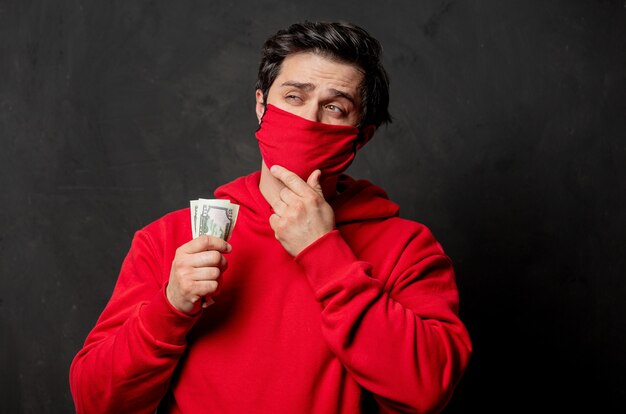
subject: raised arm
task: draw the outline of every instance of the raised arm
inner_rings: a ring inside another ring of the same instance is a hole
[[[148,232],[142,230],[136,233],[130,251],[125,259],[111,299],[86,340],[84,346],[76,356],[70,370],[70,383],[72,393],[78,413],[118,413],[122,412],[153,413],[166,392],[172,375],[186,347],[186,336],[200,315],[200,299],[215,291],[220,273],[227,265],[222,253],[230,250],[230,246],[222,240],[205,236],[181,245],[172,259],[174,247],[156,246]]]
[[[381,280],[369,263],[358,260],[338,231],[331,232],[302,252],[296,259],[304,269],[318,300],[323,304],[322,319],[323,333],[330,347],[357,382],[373,393],[378,403],[390,412],[408,412],[423,413],[440,411],[448,401],[468,362],[471,352],[470,337],[458,317],[458,297],[452,266],[426,228],[400,250],[384,246],[394,246],[394,240],[382,240],[376,244],[387,262],[378,270],[391,273]]]

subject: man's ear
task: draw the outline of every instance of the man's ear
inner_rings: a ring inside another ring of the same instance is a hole
[[[262,90],[258,89],[257,89],[255,94],[256,100],[256,105],[255,107],[258,120],[259,124],[261,123],[261,120],[265,110],[265,104]]]
[[[359,137],[356,145],[356,149],[357,151],[361,149],[366,143],[370,141],[374,134],[376,130],[377,129],[375,125],[369,125],[362,127],[359,132]]]

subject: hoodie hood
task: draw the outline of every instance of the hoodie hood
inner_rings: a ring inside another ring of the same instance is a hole
[[[383,189],[365,180],[355,180],[347,175],[343,175],[339,178],[338,185],[339,194],[329,202],[334,209],[336,225],[352,223],[370,220],[376,220],[399,216],[399,206],[388,199],[387,195]],[[263,221],[268,222],[269,217],[272,213],[271,207],[259,190],[260,170],[247,176],[241,177],[216,189],[215,196],[221,199],[228,199],[233,203],[252,211],[253,215]]]
[[[391,201],[384,190],[366,180],[355,180],[351,177],[343,174],[338,181],[338,188],[339,194],[330,203],[335,213],[335,220],[337,225],[370,220],[384,219],[397,216],[399,215],[399,206]]]

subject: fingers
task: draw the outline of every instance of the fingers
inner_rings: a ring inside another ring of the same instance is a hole
[[[293,204],[299,202],[299,197],[292,192],[289,188],[285,187],[279,192],[279,197],[273,201],[270,202],[272,208],[277,215],[283,216],[286,212],[288,210],[288,206]]]
[[[223,253],[229,253],[232,249],[231,245],[224,240],[220,238],[212,236],[206,235],[202,235],[181,246],[179,249],[182,253],[190,254],[197,253],[203,251],[214,250]]]
[[[231,245],[220,238],[204,235],[186,243],[178,248],[173,261],[169,280],[166,291],[167,298],[174,307],[184,312],[192,312],[200,306],[200,299],[204,301],[202,305],[205,308],[209,300],[208,296],[215,295],[219,287],[220,276],[227,268],[228,264],[224,254],[229,253],[232,249]]]
[[[206,295],[210,295],[216,292],[218,288],[219,284],[216,280],[208,280],[206,281],[196,281],[194,284],[194,289],[200,294],[196,295],[200,298]]]
[[[183,299],[182,303],[187,303],[187,309],[180,309],[189,312],[197,302],[205,298],[216,295],[216,293],[219,289],[219,282],[215,280],[203,280],[201,281],[192,281],[189,283],[180,287],[180,295]]]
[[[283,216],[288,207],[300,202],[300,198],[291,190],[287,187],[283,187],[279,193],[279,198],[273,202],[272,207],[277,214]]]
[[[187,265],[195,268],[212,267],[218,267],[223,270],[224,270],[227,263],[226,259],[220,252],[213,250],[209,251],[203,251],[196,253],[188,255],[187,260]]]
[[[313,171],[307,180],[307,184],[314,190],[322,197],[323,197],[323,191],[320,182],[321,172],[318,168],[318,170]]]
[[[279,215],[277,214],[272,214],[269,219],[270,227],[276,232],[277,229],[279,225],[280,219]],[[277,236],[277,234],[274,235]]]
[[[279,198],[271,203],[273,209],[278,215],[283,216],[285,211],[290,207],[300,208],[302,200],[309,200],[317,204],[324,200],[323,190],[319,181],[322,173],[319,169],[312,172],[306,182],[294,173],[278,165],[274,165],[270,170],[274,177],[280,180],[285,186],[279,193]]]
[[[321,170],[317,169],[310,174],[307,180],[307,184],[311,187],[316,187],[319,183],[319,179],[321,175]]]
[[[279,199],[276,200],[272,206],[274,210],[281,216],[280,210],[284,210],[285,206],[292,206],[297,205],[304,199],[314,199],[318,197],[323,197],[323,194],[321,186],[319,182],[319,178],[321,174],[321,170],[315,170],[309,177],[306,183],[302,181],[307,188],[299,194],[295,192],[292,188],[286,186],[281,189],[279,193]],[[299,177],[297,178],[301,181]]]
[[[270,170],[272,175],[285,186],[279,192],[277,197],[270,202],[275,213],[269,217],[269,223],[275,234],[276,239],[280,242],[287,252],[295,256],[313,242],[334,228],[334,213],[331,206],[325,200],[320,183],[321,171],[317,169],[309,175],[306,182],[292,172],[275,164]]]
[[[208,268],[202,268],[196,269],[190,274],[191,280],[196,281],[217,281],[220,277],[222,272],[220,268],[214,267]]]
[[[270,170],[271,174],[297,195],[302,196],[306,195],[311,189],[307,183],[301,179],[298,175],[278,165],[273,165]]]

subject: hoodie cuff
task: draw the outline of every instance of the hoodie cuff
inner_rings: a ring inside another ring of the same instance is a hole
[[[333,230],[320,238],[306,248],[295,257],[295,261],[303,268],[315,293],[319,301],[324,296],[329,284],[336,281],[348,272],[348,271],[358,260],[338,230]]]
[[[153,300],[140,306],[139,313],[139,317],[148,333],[157,341],[173,345],[184,345],[186,342],[186,336],[202,313],[202,309],[194,314],[187,314],[176,309],[168,300],[165,293],[166,284],[155,296]]]

